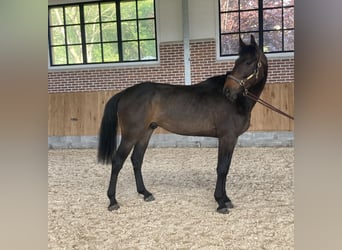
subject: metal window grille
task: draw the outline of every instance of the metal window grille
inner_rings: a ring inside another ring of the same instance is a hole
[[[48,36],[49,42],[50,64],[52,66],[112,63],[157,61],[158,59],[155,6],[155,0],[117,0],[115,1],[101,1],[49,6],[48,25]]]
[[[220,56],[226,56],[237,55],[239,45],[238,38],[241,37],[243,39],[249,37],[252,33],[257,40],[259,45],[265,53],[294,52],[294,0],[219,0],[219,34]]]

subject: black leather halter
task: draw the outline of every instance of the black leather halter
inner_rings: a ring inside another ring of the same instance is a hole
[[[239,79],[231,74],[227,75],[227,78],[230,78],[239,84],[244,90],[245,93],[247,90],[246,86],[245,86],[248,81],[255,77],[256,81],[258,78],[260,69],[262,65],[261,61],[261,57],[259,57],[257,65],[255,70],[250,75],[245,78],[241,79]]]

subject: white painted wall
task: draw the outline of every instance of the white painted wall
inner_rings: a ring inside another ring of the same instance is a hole
[[[189,0],[189,14],[190,38],[191,40],[196,39],[206,39],[210,38],[215,39],[216,35],[216,27],[218,11],[217,8],[218,5],[217,0]]]
[[[158,17],[157,20],[158,24],[159,40],[161,42],[183,41],[182,6],[182,0],[157,0],[157,13]]]
[[[189,26],[190,40],[197,39],[209,39],[207,38],[215,39],[216,37],[217,12],[217,0],[189,0]],[[158,21],[159,41],[163,42],[182,41],[183,39],[182,0],[157,0],[157,9]]]
[[[217,5],[217,0],[189,0],[189,30],[190,40],[195,39],[206,39],[210,38],[215,39],[216,35]],[[183,39],[182,0],[156,0],[158,37],[160,42],[165,42],[182,41]],[[94,0],[48,0],[48,4],[57,4],[92,1]]]

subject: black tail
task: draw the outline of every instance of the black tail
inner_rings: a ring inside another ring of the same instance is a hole
[[[117,118],[117,109],[119,100],[122,94],[122,91],[112,97],[107,103],[105,107],[104,112],[102,119],[99,135],[98,154],[98,162],[103,164],[107,164],[111,163],[113,154],[116,150],[117,144],[116,140],[117,134],[117,127],[118,123]]]

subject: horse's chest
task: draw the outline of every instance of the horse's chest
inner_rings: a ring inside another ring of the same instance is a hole
[[[242,127],[242,131],[243,129],[242,133],[248,130],[248,129],[250,125],[250,119],[247,119],[244,123]]]
[[[224,136],[228,134],[234,134],[235,136],[239,136],[247,130],[248,130],[250,123],[250,115],[245,116],[237,115],[235,116],[231,116],[225,120],[219,120],[219,122],[217,122],[217,136],[219,137]]]
[[[246,115],[248,116],[241,117],[241,120],[240,118],[238,122],[237,120],[237,126],[236,126],[238,131],[237,131],[239,135],[240,135],[246,131],[247,131],[250,125],[250,117],[251,119],[250,115]]]

